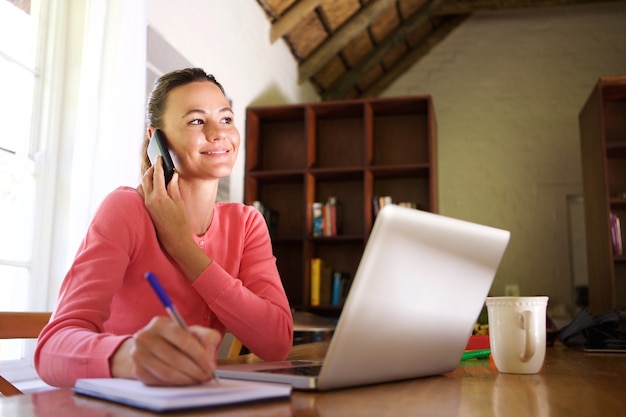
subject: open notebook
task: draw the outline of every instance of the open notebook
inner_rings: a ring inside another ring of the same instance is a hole
[[[229,380],[217,382],[213,380],[204,384],[180,387],[147,386],[137,380],[117,378],[92,378],[90,379],[78,379],[73,389],[76,393],[153,411],[158,412],[220,406],[231,404],[238,404],[271,399],[288,398],[291,393],[291,386],[283,384],[272,384],[247,381],[239,381]]]
[[[323,363],[295,362],[287,361],[219,366],[217,373],[221,378],[243,379],[289,383],[295,388],[325,390],[434,375],[451,371],[457,367],[492,283],[510,237],[507,231],[422,211],[391,205],[381,209],[371,233]],[[320,372],[314,376],[302,375],[310,372]]]

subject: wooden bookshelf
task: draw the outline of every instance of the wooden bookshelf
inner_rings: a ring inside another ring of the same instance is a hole
[[[589,288],[589,306],[591,313],[600,314],[612,308],[626,309],[626,257],[615,250],[610,221],[610,213],[617,215],[621,219],[622,229],[626,226],[626,75],[615,77],[601,77],[594,88],[579,115],[587,245],[587,253]],[[623,241],[624,233],[619,231]]]
[[[257,200],[278,213],[272,239],[279,270],[290,302],[295,309],[330,316],[337,316],[341,307],[323,303],[319,306],[310,306],[310,259],[317,257],[322,258],[327,266],[353,277],[375,218],[371,199],[376,195],[390,195],[395,202],[410,201],[422,209],[437,213],[436,126],[431,96],[392,98],[341,101],[247,108],[246,128],[245,203],[250,204]],[[331,195],[340,202],[343,215],[343,229],[340,235],[313,237],[311,204],[316,201],[325,202]]]

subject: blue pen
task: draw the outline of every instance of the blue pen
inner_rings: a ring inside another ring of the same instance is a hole
[[[146,272],[145,277],[149,282],[155,292],[164,306],[170,317],[176,321],[182,329],[188,330],[187,326],[169,297],[163,288],[160,284],[156,276],[151,272]]]
[[[155,292],[164,306],[166,310],[172,319],[176,321],[180,327],[188,331],[188,327],[178,312],[176,308],[167,294],[163,288],[160,284],[156,276],[151,272],[146,272],[145,277],[148,281]],[[218,377],[214,372],[212,376],[216,382],[220,382]]]

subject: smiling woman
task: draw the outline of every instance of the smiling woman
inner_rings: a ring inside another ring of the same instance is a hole
[[[72,386],[78,377],[121,377],[138,379],[150,385],[188,385],[208,380],[215,366],[216,354],[224,334],[229,331],[250,350],[265,360],[283,359],[291,348],[293,333],[292,315],[276,265],[266,224],[260,212],[242,203],[216,203],[219,180],[230,174],[237,157],[240,139],[228,101],[219,83],[198,67],[170,72],[159,78],[148,101],[146,137],[143,149],[144,175],[138,188],[119,187],[104,199],[64,280],[53,318],[41,334],[35,358],[38,373],[47,383],[57,386]],[[153,167],[147,164],[147,141],[156,129],[161,129],[177,170],[166,188],[161,157]],[[144,296],[149,287],[143,276],[149,271],[156,275],[185,322],[190,324],[188,333],[163,315],[163,308],[158,299]]]

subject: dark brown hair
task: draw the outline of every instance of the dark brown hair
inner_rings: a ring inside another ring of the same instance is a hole
[[[210,81],[219,87],[221,91],[225,94],[223,87],[212,74],[207,74],[202,68],[188,68],[186,69],[178,70],[167,73],[158,78],[155,82],[146,106],[146,118],[147,126],[152,126],[156,128],[163,128],[163,114],[165,110],[169,94],[174,88],[194,82]],[[147,152],[148,143],[150,138],[146,132],[142,147],[141,154],[142,163],[141,168],[142,175],[151,165]]]

